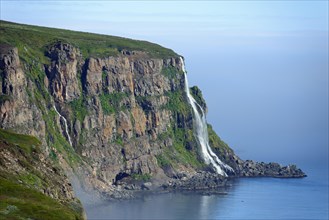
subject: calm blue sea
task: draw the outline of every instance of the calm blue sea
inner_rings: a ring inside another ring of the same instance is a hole
[[[232,183],[232,187],[228,188],[226,195],[206,195],[174,193],[158,195],[146,196],[142,199],[130,201],[113,202],[85,205],[87,213],[88,219],[300,219],[328,219],[328,170],[306,169],[308,177],[301,179],[254,178],[241,178],[236,180]]]

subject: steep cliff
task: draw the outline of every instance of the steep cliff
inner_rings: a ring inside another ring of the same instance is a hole
[[[205,165],[199,154],[199,144],[195,138],[193,130],[193,113],[184,91],[185,86],[182,61],[176,53],[160,46],[146,42],[107,36],[23,25],[1,21],[0,62],[1,71],[0,84],[0,128],[13,130],[19,133],[33,135],[42,140],[41,150],[45,158],[49,158],[65,169],[72,167],[78,172],[86,185],[108,194],[113,194],[117,185],[125,181],[152,181],[160,184],[171,178],[191,177],[201,170],[213,170]],[[257,172],[251,173],[247,165],[208,126],[210,143],[220,159],[235,170],[235,175],[263,175]],[[199,104],[206,110],[206,105],[198,88],[194,86],[190,91]]]

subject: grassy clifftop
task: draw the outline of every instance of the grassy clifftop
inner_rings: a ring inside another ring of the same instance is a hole
[[[0,20],[0,43],[4,43],[17,46],[21,51],[32,50],[39,57],[43,57],[46,47],[53,42],[60,41],[72,44],[80,49],[84,58],[96,56],[97,57],[114,56],[119,54],[123,50],[133,50],[146,52],[151,57],[162,58],[175,57],[179,56],[173,51],[156,44],[145,41],[134,40],[126,38],[82,32],[51,28],[14,23]],[[25,45],[21,45],[23,41]]]

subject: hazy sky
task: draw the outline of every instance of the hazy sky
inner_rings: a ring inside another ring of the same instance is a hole
[[[190,1],[165,1],[161,2],[141,1],[12,1],[1,0],[1,19],[16,22],[84,31],[107,34],[152,41],[174,50],[185,57],[190,85],[198,85],[202,90],[209,107],[208,119],[219,135],[223,139],[244,159],[298,163],[303,167],[302,162],[328,163],[328,1]]]

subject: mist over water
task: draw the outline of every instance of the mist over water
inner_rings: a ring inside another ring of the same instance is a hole
[[[124,201],[107,202],[87,203],[85,206],[88,219],[286,219],[328,219],[328,185],[324,180],[323,170],[312,171],[309,177],[298,179],[256,178],[242,178],[232,181],[232,186],[227,189],[227,195],[204,195],[193,193],[173,193],[145,196],[141,199]]]

